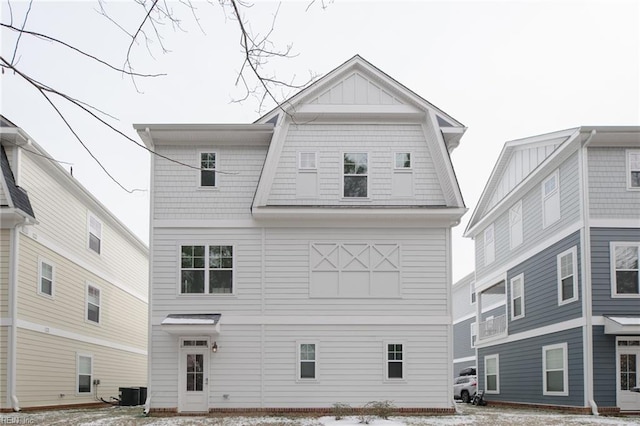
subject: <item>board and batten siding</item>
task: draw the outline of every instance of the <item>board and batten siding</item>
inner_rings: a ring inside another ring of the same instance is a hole
[[[23,162],[21,169],[22,186],[28,190],[30,199],[38,224],[29,227],[27,231],[33,238],[54,249],[60,254],[92,270],[111,281],[117,282],[146,299],[148,286],[147,252],[115,228],[115,223],[96,208],[92,208],[87,199],[81,199],[69,189],[70,183],[54,175],[41,164],[44,159],[33,159],[31,154],[25,153],[21,157]],[[88,248],[88,212],[96,216],[102,223],[101,255],[96,253]]]
[[[211,145],[189,146],[158,145],[156,148],[160,154],[195,167],[199,167],[199,152],[216,152],[216,188],[201,188],[199,171],[175,163],[156,156],[154,160],[155,165],[152,190],[154,194],[153,219],[158,220],[178,219],[182,220],[225,219],[250,219],[253,200],[267,152],[267,146],[249,146],[216,144],[212,141]]]
[[[588,171],[589,202],[590,214],[592,218],[618,219],[635,219],[640,227],[640,190],[627,190],[627,165],[626,148],[618,147],[605,148],[597,147],[588,147]]]
[[[147,330],[147,303],[95,275],[64,257],[44,247],[35,240],[20,233],[20,248],[18,304],[18,319],[27,321],[31,323],[75,333],[82,336],[96,338],[137,348],[146,352]],[[38,294],[39,259],[46,259],[54,264],[54,298]],[[100,289],[100,325],[86,321],[86,285],[88,281]]]
[[[581,258],[580,231],[576,232],[536,254],[507,272],[507,295],[509,315],[508,331],[510,335],[581,317],[582,313]],[[558,280],[557,255],[576,246],[576,263],[577,277],[573,277],[577,281],[578,294],[578,300],[561,305],[558,304]],[[512,319],[511,304],[511,288],[510,284],[511,279],[523,273],[524,303],[524,317],[514,320]]]
[[[521,403],[584,407],[583,344],[582,340],[583,332],[582,328],[576,328],[528,339],[478,349],[478,389],[485,389],[484,364],[485,356],[499,354],[499,394],[487,394],[486,398],[491,401],[504,401]],[[568,396],[553,396],[543,395],[543,370],[542,347],[566,342],[568,349]]]
[[[593,326],[593,375],[594,399],[598,407],[615,407],[617,404],[617,396],[616,398],[617,386],[616,357],[616,335],[604,334],[604,326]]]
[[[640,298],[636,297],[628,298],[620,297],[612,298],[612,278],[610,242],[636,242],[640,244],[640,228],[591,228],[591,259],[592,281],[592,295],[593,315],[637,315],[640,310]]]
[[[499,269],[513,259],[540,243],[580,220],[580,198],[578,164],[578,154],[575,153],[562,163],[559,169],[560,195],[560,205],[561,219],[543,229],[541,182],[551,174],[540,176],[536,185],[522,198],[523,243],[513,249],[510,248],[509,229],[509,213],[510,205],[494,222],[495,248],[495,261],[485,266],[484,245],[484,232],[482,231],[477,235],[475,244],[476,250],[476,279],[479,281],[484,277]],[[519,200],[514,200],[515,205]]]
[[[133,353],[49,335],[29,330],[20,329],[17,341],[17,376],[16,393],[21,405],[27,407],[89,403],[96,403],[95,397],[101,397],[108,401],[111,396],[118,397],[118,387],[138,387],[147,385],[147,355]],[[93,356],[93,379],[99,379],[100,383],[96,393],[77,395],[77,364],[76,357],[79,353]]]
[[[8,300],[9,296],[9,279],[11,232],[9,229],[0,229],[0,283],[3,283],[0,286],[0,319],[5,318],[9,316],[9,304]]]
[[[291,124],[288,129],[272,186],[268,201],[268,205],[310,205],[363,204],[363,199],[344,199],[342,192],[343,166],[343,152],[368,153],[368,195],[367,204],[376,206],[385,205],[445,205],[445,201],[431,151],[433,145],[437,143],[436,139],[427,141],[422,127],[417,124]],[[296,183],[298,172],[298,152],[317,152],[317,166],[318,196],[302,198],[296,196]],[[394,173],[410,173],[413,181],[413,196],[403,197],[394,196],[392,185]],[[394,152],[411,152],[411,171],[394,172]]]

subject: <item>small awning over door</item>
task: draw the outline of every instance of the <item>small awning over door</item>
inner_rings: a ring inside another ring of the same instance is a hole
[[[604,316],[605,330],[605,334],[622,335],[636,335],[640,334],[640,316]]]
[[[161,323],[161,329],[169,334],[186,336],[191,335],[195,335],[210,336],[220,334],[220,322],[221,314],[169,314]]]

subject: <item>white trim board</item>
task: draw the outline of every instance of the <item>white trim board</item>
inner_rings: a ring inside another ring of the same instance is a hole
[[[476,361],[476,357],[474,356],[469,356],[469,357],[453,359],[453,363],[460,363],[465,362]]]
[[[476,340],[476,348],[486,348],[507,343],[511,343],[519,341],[542,336],[558,332],[585,326],[586,322],[585,318],[580,317],[575,319],[562,322],[515,334],[510,335],[505,338],[492,340],[489,344],[482,344],[482,341]]]
[[[293,324],[300,325],[374,325],[378,326],[391,325],[423,325],[446,326],[451,324],[451,318],[447,316],[351,316],[344,315],[338,316],[331,316],[327,315],[321,316],[276,315],[225,315],[221,316],[220,323],[222,328],[226,325],[289,325]],[[153,326],[159,326],[162,319],[153,320]]]

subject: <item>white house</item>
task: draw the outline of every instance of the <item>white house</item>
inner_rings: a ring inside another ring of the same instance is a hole
[[[0,175],[0,412],[34,408],[79,406],[91,404],[104,404],[99,400],[118,396],[119,387],[147,386],[147,342],[148,248],[22,129],[0,116],[0,156],[2,171]]]
[[[148,411],[155,412],[215,412],[253,409],[269,412],[282,410],[323,411],[340,402],[358,406],[373,400],[388,400],[408,411],[452,412],[451,229],[466,211],[449,156],[465,131],[464,126],[357,55],[252,124],[134,124],[144,144],[162,156],[152,156],[151,237],[150,350]],[[187,163],[191,168],[166,159]]]

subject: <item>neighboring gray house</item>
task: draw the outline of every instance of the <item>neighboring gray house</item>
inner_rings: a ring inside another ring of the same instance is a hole
[[[194,166],[190,168],[152,156],[151,177],[151,255],[149,411],[184,412],[272,411],[326,411],[338,402],[359,406],[373,400],[392,400],[396,406],[412,411],[452,413],[451,230],[466,211],[449,156],[466,129],[457,121],[357,55],[252,124],[139,124],[134,126],[147,146],[160,154]]]
[[[640,127],[581,127],[506,143],[466,230],[465,236],[474,238],[476,250],[475,288],[477,300],[478,335],[476,342],[480,389],[486,389],[488,401],[568,407],[584,411],[640,411],[640,393],[632,391],[640,385],[640,286],[638,268],[640,245]],[[499,293],[506,302],[500,312],[486,312],[485,304]]]
[[[476,332],[476,295],[474,291],[474,280],[475,274],[473,271],[455,283],[452,288],[452,303],[454,342],[453,351],[453,373],[456,378],[462,369],[470,367],[476,366],[475,342]]]

